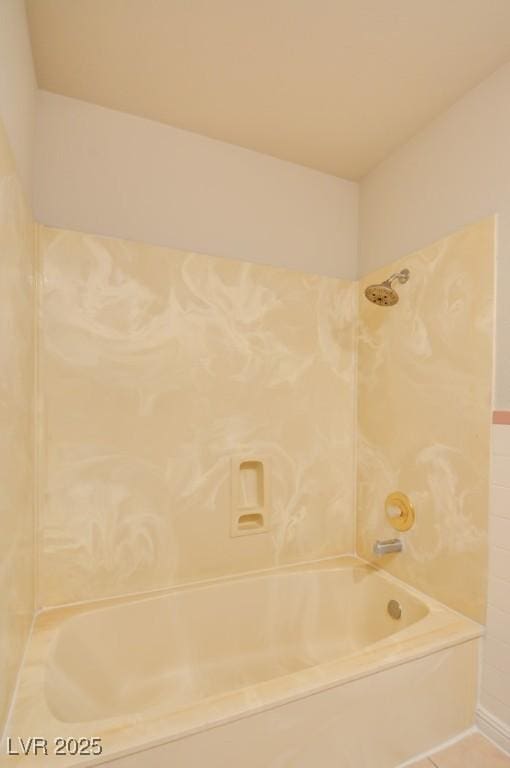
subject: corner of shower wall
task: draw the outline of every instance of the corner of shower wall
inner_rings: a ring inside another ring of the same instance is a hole
[[[34,302],[35,256],[34,225],[31,212],[24,196],[7,136],[0,120],[0,279],[0,420],[2,427],[0,434],[0,646],[0,732],[4,725],[34,613],[35,510],[34,505],[34,337],[35,307]]]
[[[358,459],[357,546],[360,556],[387,570],[413,586],[477,621],[484,622],[486,606],[491,413],[493,378],[495,220],[493,216],[465,228],[424,249],[372,273],[360,281],[360,321],[358,375]],[[371,550],[376,539],[394,538],[395,533],[384,513],[385,496],[396,490],[405,492],[416,505],[416,521],[411,530],[402,534],[404,552],[376,558]],[[375,306],[362,296],[366,285],[378,283],[405,267],[411,270],[411,281],[399,288],[400,302],[392,307]]]

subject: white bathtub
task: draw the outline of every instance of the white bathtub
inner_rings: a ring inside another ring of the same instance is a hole
[[[116,759],[115,766],[209,766],[344,768],[390,768],[470,726],[474,719],[478,643],[481,627],[354,558],[347,557],[177,588],[163,593],[45,611],[38,616],[28,648],[4,744],[4,764],[43,765],[95,764]],[[78,756],[53,755],[58,738],[100,738],[102,754],[95,758],[85,740]],[[6,750],[19,751],[20,739],[36,735],[47,739],[48,755],[6,756]],[[403,611],[400,620],[389,616],[388,601],[396,600]]]

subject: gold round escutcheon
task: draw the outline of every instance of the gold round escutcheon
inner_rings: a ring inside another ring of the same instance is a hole
[[[386,516],[391,526],[396,530],[401,532],[409,530],[413,525],[415,521],[415,512],[414,507],[408,496],[404,492],[396,491],[388,495],[385,502],[385,510]]]

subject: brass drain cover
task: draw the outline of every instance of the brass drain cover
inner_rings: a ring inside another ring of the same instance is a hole
[[[396,600],[393,599],[388,602],[387,609],[388,613],[393,619],[397,620],[401,618],[402,614],[402,608],[400,603]]]

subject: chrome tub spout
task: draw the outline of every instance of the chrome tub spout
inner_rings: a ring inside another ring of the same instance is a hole
[[[391,539],[382,541],[378,540],[374,543],[373,551],[375,555],[379,556],[392,553],[397,553],[402,552],[402,540],[394,538],[396,539]]]

